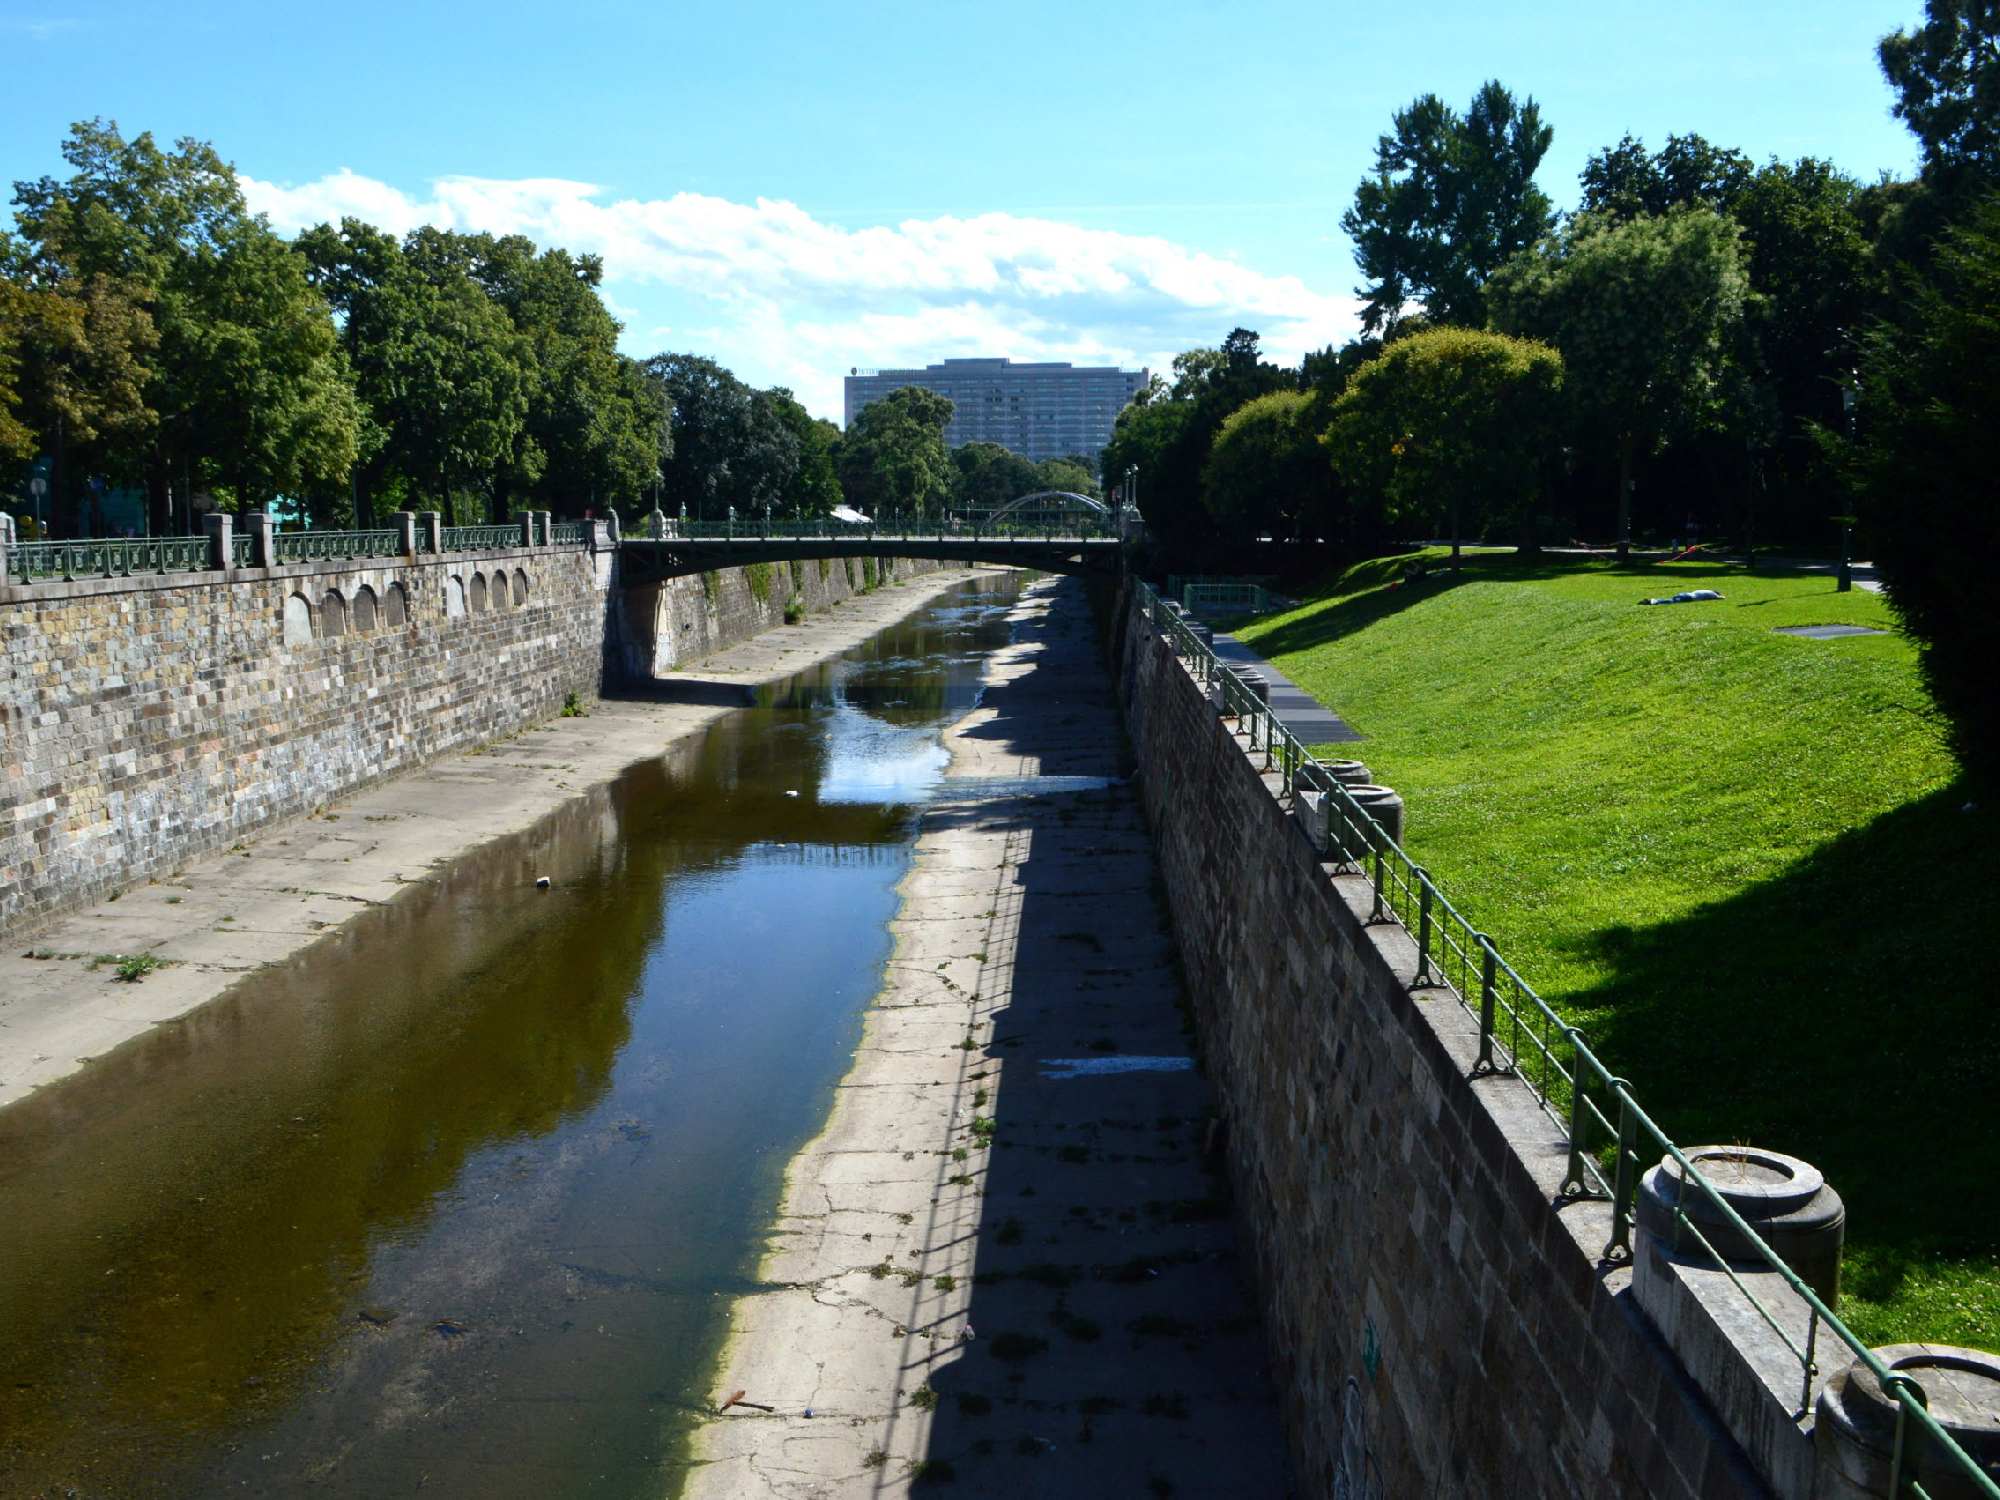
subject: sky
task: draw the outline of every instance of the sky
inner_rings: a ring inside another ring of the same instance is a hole
[[[840,420],[843,374],[979,354],[1167,369],[1173,354],[1249,326],[1283,362],[1355,332],[1357,273],[1339,222],[1395,109],[1430,91],[1462,109],[1488,77],[1538,101],[1555,138],[1537,179],[1560,207],[1573,207],[1586,157],[1629,131],[1657,148],[1670,133],[1697,132],[1758,159],[1821,155],[1861,179],[1913,173],[1917,154],[1873,59],[1877,37],[1921,19],[1921,0],[1540,0],[1424,0],[1402,5],[1014,0],[1010,3],[552,3],[136,4],[99,0],[0,0],[0,174],[10,181],[63,172],[58,147],[71,121],[103,115],[128,132],[210,140],[241,174],[248,200],[285,233],[348,213],[400,232],[420,223],[515,234],[604,256],[606,296],[632,355],[679,349],[713,356],[755,385],[788,385],[816,414]]]

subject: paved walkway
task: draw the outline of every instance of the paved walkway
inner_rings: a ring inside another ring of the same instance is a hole
[[[700,1432],[688,1500],[834,1500],[906,1493],[1011,1497],[1245,1497],[1280,1500],[1291,1492],[1275,1394],[1265,1369],[1261,1329],[1238,1268],[1222,1159],[1210,1149],[1210,1089],[1193,1064],[1150,839],[1131,789],[1120,781],[1117,713],[1077,582],[1037,584],[1016,608],[1017,640],[991,659],[981,706],[947,732],[952,771],[923,820],[884,982],[824,1133],[796,1159],[758,1292],[738,1300],[716,1387],[716,1405],[743,1394]]]
[[[1305,745],[1353,742],[1364,738],[1333,711],[1306,692],[1281,671],[1231,635],[1217,633],[1212,640],[1216,655],[1229,666],[1254,670],[1270,684],[1270,704],[1280,722]]]

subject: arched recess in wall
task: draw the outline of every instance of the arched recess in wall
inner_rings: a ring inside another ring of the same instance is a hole
[[[446,578],[445,589],[445,611],[448,619],[463,618],[466,613],[465,587],[462,579],[455,575]]]
[[[528,577],[524,571],[517,569],[513,576],[514,583],[513,596],[517,607],[527,603],[530,596]]]
[[[320,608],[321,635],[330,638],[348,634],[348,607],[345,599],[338,589],[329,589],[323,597]]]
[[[468,591],[468,603],[470,611],[475,614],[486,612],[488,604],[486,579],[483,573],[475,573],[470,583]]]
[[[404,626],[408,619],[407,593],[404,586],[399,581],[388,585],[383,601],[383,614],[386,627],[397,628]]]
[[[491,583],[491,598],[493,607],[497,612],[509,608],[509,579],[505,570],[496,570]]]
[[[366,634],[375,630],[378,623],[378,604],[377,597],[372,587],[364,584],[357,588],[352,603],[352,622],[355,633]]]
[[[312,607],[310,601],[301,593],[292,593],[285,600],[283,612],[282,643],[288,647],[309,643],[313,637]]]

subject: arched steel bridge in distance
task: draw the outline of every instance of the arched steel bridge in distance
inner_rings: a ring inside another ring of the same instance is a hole
[[[1119,517],[1107,506],[1088,497],[1050,491],[1025,496],[993,511],[973,516],[947,514],[850,522],[821,518],[802,520],[737,518],[720,522],[640,521],[641,530],[668,534],[622,535],[619,544],[621,576],[626,583],[642,583],[723,568],[781,561],[888,556],[1005,564],[1064,573],[1118,571],[1123,544]],[[1028,509],[1028,501],[1082,501],[1075,507]]]

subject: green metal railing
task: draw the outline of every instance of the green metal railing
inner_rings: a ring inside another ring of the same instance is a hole
[[[1049,542],[1116,540],[1118,533],[1115,521],[1064,517],[1013,519],[988,523],[945,515],[891,516],[856,524],[825,518],[798,519],[755,515],[717,521],[668,521],[670,539],[693,540],[977,540],[1037,540]],[[639,541],[649,540],[642,517],[625,539]]]
[[[213,548],[207,535],[196,536],[27,542],[12,544],[7,550],[7,575],[24,583],[38,578],[67,580],[131,576],[137,574],[208,570]]]
[[[499,524],[450,527],[442,528],[442,550],[447,552],[518,547],[523,546],[523,533],[519,524]]]
[[[1262,613],[1268,608],[1269,594],[1260,584],[1219,580],[1215,581],[1189,581],[1181,589],[1181,602],[1189,611],[1224,613]]]
[[[591,540],[589,523],[577,521],[553,522],[549,528],[549,542],[553,545],[585,545]]]
[[[358,531],[320,531],[274,532],[272,537],[273,563],[282,564],[319,560],[373,557],[392,557],[402,555],[402,535],[399,529]]]
[[[1567,1139],[1564,1197],[1605,1199],[1611,1205],[1612,1229],[1602,1257],[1612,1263],[1628,1262],[1639,1178],[1649,1162],[1663,1156],[1677,1163],[1684,1185],[1675,1202],[1676,1245],[1696,1240],[1801,1366],[1799,1417],[1810,1408],[1818,1342],[1828,1333],[1865,1365],[1897,1409],[1889,1495],[1930,1496],[1917,1476],[1917,1440],[1927,1436],[1941,1465],[1993,1500],[2000,1500],[2000,1488],[1928,1412],[1923,1390],[1911,1376],[1889,1369],[1761,1238],[1636,1101],[1628,1085],[1591,1051],[1579,1030],[1559,1017],[1327,768],[1155,590],[1136,579],[1132,585],[1141,608],[1201,685],[1220,692],[1220,714],[1234,719],[1250,753],[1280,777],[1280,797],[1295,808],[1301,789],[1321,792],[1329,855],[1343,872],[1367,878],[1372,890],[1371,921],[1400,923],[1416,940],[1417,955],[1411,988],[1448,990],[1479,1021],[1478,1052],[1471,1076],[1509,1076],[1522,1082]],[[1809,1309],[1805,1338],[1796,1338],[1686,1214],[1691,1187]]]

